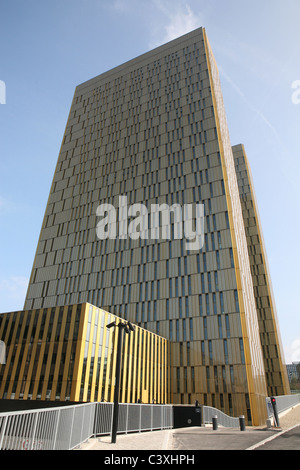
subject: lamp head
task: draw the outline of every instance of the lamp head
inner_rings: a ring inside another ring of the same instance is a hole
[[[135,330],[135,328],[128,320],[127,325],[129,327],[130,331],[134,332]]]

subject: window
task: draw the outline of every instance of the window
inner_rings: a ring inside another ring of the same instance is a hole
[[[224,352],[225,360],[225,364],[228,364],[229,363],[228,350],[227,340],[224,340]]]
[[[207,388],[207,392],[210,393],[210,374],[209,367],[206,367],[206,372]]]
[[[216,251],[216,257],[217,265],[217,269],[220,270],[220,256],[219,251]]]
[[[195,371],[193,366],[191,369],[192,388],[192,393],[195,393]]]
[[[186,320],[184,319],[182,320],[183,324],[183,340],[185,343],[186,339]]]
[[[177,367],[177,393],[180,393],[180,369],[181,368]]]
[[[223,292],[220,292],[220,297],[221,313],[223,314],[225,312],[224,307],[224,303]]]
[[[221,181],[222,195],[225,195],[225,189],[224,182],[222,179]]]
[[[190,317],[189,316],[189,300],[187,296],[185,299],[185,308],[186,318]]]
[[[226,315],[225,316],[226,332],[227,339],[228,338],[230,338],[230,329],[229,318],[228,314]]]
[[[221,231],[217,232],[218,236],[218,241],[219,249],[222,249],[221,233],[222,232],[219,232]]]
[[[211,238],[212,250],[215,251],[215,244],[214,233],[211,233]]]
[[[209,357],[210,363],[213,363],[213,358],[212,345],[212,341],[210,340],[208,344],[209,344]]]
[[[234,268],[234,263],[233,252],[232,248],[229,248],[230,255],[231,267],[232,268]]]
[[[193,320],[191,317],[189,322],[190,330],[190,340],[193,341]]]
[[[201,277],[202,292],[203,293],[205,293],[205,286],[204,275],[202,272]]]
[[[206,313],[208,317],[210,314],[210,307],[209,298],[209,294],[206,294]]]
[[[217,271],[214,272],[215,282],[215,288],[217,292],[219,289],[218,280],[218,276]]]
[[[187,366],[191,365],[190,364],[190,342],[188,342],[186,343],[187,353]]]
[[[220,314],[218,317],[218,322],[219,338],[221,339],[223,338],[222,327],[222,322]]]
[[[217,231],[216,221],[216,217],[217,216],[213,215],[213,221],[214,231]]]
[[[205,342],[203,341],[201,341],[201,349],[202,361],[202,365],[205,365],[205,359],[206,361],[205,354]]]
[[[204,337],[206,341],[207,339],[207,318],[205,317],[203,318],[204,330]]]
[[[244,349],[243,340],[244,339],[240,338],[239,343],[240,347],[241,361],[242,364],[245,364],[245,360]]]
[[[234,292],[235,300],[236,312],[238,313],[240,312],[239,305],[238,293],[236,289]]]
[[[230,228],[229,221],[228,213],[229,212],[225,211],[225,216],[226,226],[228,230]]]
[[[202,297],[203,296],[199,295],[199,301],[200,315],[202,318],[203,314],[203,310]]]

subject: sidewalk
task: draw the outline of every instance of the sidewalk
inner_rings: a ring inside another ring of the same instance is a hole
[[[80,446],[79,450],[107,450],[111,451],[130,450],[159,450],[161,451],[183,449],[177,445],[180,440],[180,435],[190,434],[191,439],[196,436],[198,442],[202,433],[201,441],[203,442],[203,448],[207,449],[207,442],[209,441],[210,447],[216,450],[220,450],[228,448],[227,441],[236,442],[239,440],[250,444],[248,445],[241,444],[245,449],[253,445],[253,443],[262,441],[267,437],[279,431],[277,430],[264,430],[262,427],[258,428],[247,428],[245,433],[235,429],[220,428],[220,431],[213,432],[210,426],[199,428],[189,428],[158,431],[119,435],[117,437],[117,442],[112,445],[110,436],[104,436],[96,438],[92,438]],[[300,404],[285,414],[280,416],[280,428],[284,431],[300,423]],[[184,450],[193,450],[185,445]]]
[[[169,450],[172,440],[172,434],[174,430],[161,430],[163,431],[158,431],[117,435],[116,443],[112,445],[110,436],[103,436],[96,438],[89,439],[86,443],[82,444],[79,450],[108,450],[112,451],[127,450]]]

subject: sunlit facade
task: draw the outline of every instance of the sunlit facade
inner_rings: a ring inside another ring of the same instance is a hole
[[[116,357],[119,328],[107,329],[109,323],[122,320],[107,312],[87,303],[82,304],[8,313],[0,315],[0,337],[4,339],[8,352],[6,364],[0,365],[0,399],[37,400],[84,402],[98,401],[113,402],[114,396]],[[167,369],[168,345],[166,340],[137,326],[132,334],[124,335],[122,351],[122,365],[120,381],[120,403],[168,403],[167,386],[168,374]]]
[[[261,343],[263,354],[268,396],[279,396],[289,394],[290,392],[289,382],[286,369],[284,355],[278,321],[274,296],[263,235],[250,167],[245,150],[244,145],[237,145],[233,147],[233,152],[245,229],[255,298]]]

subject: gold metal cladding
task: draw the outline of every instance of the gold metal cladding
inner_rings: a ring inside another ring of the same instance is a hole
[[[234,228],[232,201],[230,194],[227,168],[225,158],[225,153],[220,124],[216,94],[211,65],[210,60],[214,60],[212,54],[210,54],[210,48],[204,28],[203,30],[203,35],[206,54],[206,58],[210,80],[213,104],[215,112],[215,116],[221,160],[224,182],[228,211],[229,224],[231,236],[232,245],[237,286],[238,297],[240,309],[240,316],[243,340],[244,345],[245,363],[248,384],[250,405],[253,425],[261,424],[261,418],[258,413],[258,401],[262,399],[258,398],[262,391],[257,388],[260,382],[260,388],[265,390],[265,396],[267,395],[266,386],[263,386],[263,379],[260,380],[254,379],[253,374],[252,363],[247,324],[245,316],[245,312],[244,297],[242,287],[241,271],[240,262],[237,250],[236,234]],[[216,63],[215,68],[217,69]]]

